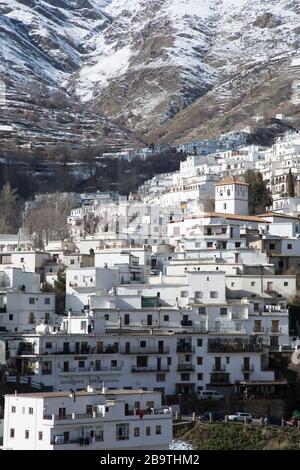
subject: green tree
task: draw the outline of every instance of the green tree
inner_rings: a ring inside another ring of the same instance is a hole
[[[287,193],[289,197],[294,197],[295,195],[295,190],[294,181],[291,169],[290,167],[289,172],[287,178]]]
[[[249,186],[248,193],[249,207],[249,211],[250,215],[258,214],[264,212],[266,208],[272,205],[272,198],[271,194],[266,185],[266,183],[263,179],[262,174],[253,170],[247,170],[244,175],[244,180]]]

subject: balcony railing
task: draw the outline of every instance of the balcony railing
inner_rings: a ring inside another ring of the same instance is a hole
[[[255,344],[243,342],[222,342],[224,343],[216,342],[209,342],[208,345],[208,353],[229,352],[235,353],[236,352],[262,352],[263,348],[263,344]]]
[[[191,347],[193,346],[189,344],[178,344],[177,347],[176,351],[179,353],[191,353],[195,352],[195,347]]]
[[[226,370],[226,369],[225,365],[221,365],[223,366],[214,366],[213,368],[213,372],[217,373],[220,372],[225,372]]]
[[[159,367],[161,368],[155,367],[142,367],[134,366],[130,370],[134,373],[145,373],[149,372],[160,373],[169,372],[170,370],[170,368],[166,366],[167,367]]]
[[[169,347],[164,346],[162,347],[157,346],[149,347],[132,347],[132,346],[129,348],[122,348],[120,351],[121,354],[169,354]]]
[[[181,326],[190,327],[194,326],[193,325],[193,321],[191,320],[182,320],[181,322]]]
[[[188,371],[192,372],[195,371],[195,366],[192,364],[178,364],[177,370],[180,371]]]
[[[59,415],[51,414],[53,415],[43,415],[43,419],[46,420],[51,420],[51,421],[55,420],[60,421],[64,421],[82,419],[90,419],[103,418],[105,415],[103,413],[95,412],[95,411],[91,413],[77,413],[67,414],[63,416]]]
[[[244,372],[253,372],[254,370],[254,365],[242,365],[241,367],[241,371]]]
[[[81,348],[78,350],[62,349],[58,349],[50,348],[46,350],[44,350],[39,354],[44,355],[78,355],[99,354],[113,354],[118,353],[118,347],[116,346],[108,346],[103,348],[89,347]]]
[[[274,334],[282,334],[282,329],[278,327],[271,327],[270,330],[271,333]]]
[[[92,373],[99,372],[117,372],[122,370],[122,366],[119,366],[115,367],[69,367],[67,371],[62,368],[58,368],[59,373],[81,373],[88,372]]]
[[[254,327],[253,334],[259,334],[264,333],[264,327],[256,327],[255,329]]]

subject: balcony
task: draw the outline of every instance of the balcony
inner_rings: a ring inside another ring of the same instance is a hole
[[[263,345],[254,343],[238,341],[222,342],[208,341],[208,353],[219,353],[228,352],[232,353],[249,352],[263,352]]]
[[[40,354],[45,355],[73,355],[71,356],[79,355],[100,354],[113,354],[118,353],[118,346],[109,346],[101,348],[91,347],[87,347],[81,348],[74,351],[75,350],[64,349],[66,350],[58,349],[51,349],[45,350]]]
[[[83,421],[87,422],[86,421],[90,422],[90,420],[102,419],[105,415],[102,413],[96,412],[92,412],[94,413],[81,413],[83,414],[77,413],[67,414],[63,416],[57,415],[51,414],[53,415],[43,415],[43,420],[47,421],[51,421],[52,423],[65,425],[69,422],[74,423],[74,421],[78,421],[82,422]]]
[[[34,348],[19,348],[18,351],[17,355],[20,356],[35,356],[37,353],[32,349]]]
[[[181,322],[181,326],[188,327],[192,327],[193,325],[193,321],[191,320],[182,320]]]
[[[177,353],[194,353],[195,351],[195,347],[191,347],[193,346],[189,344],[178,344],[176,349]]]
[[[132,345],[129,349],[125,348],[121,349],[120,353],[123,354],[146,354],[144,355],[151,354],[169,354],[170,348],[165,346],[163,347],[156,346],[150,347],[132,347]]]
[[[93,374],[98,372],[103,373],[108,372],[106,373],[120,372],[122,369],[121,365],[116,367],[79,367],[69,367],[67,371],[61,368],[58,368],[58,373],[61,374]]]
[[[274,334],[283,334],[282,329],[278,327],[271,327],[270,330],[271,333]]]
[[[222,373],[224,374],[216,373],[211,373],[211,378],[209,386],[210,385],[230,385],[230,374],[228,373]]]
[[[177,371],[187,371],[194,372],[195,370],[195,366],[192,364],[178,364]]]
[[[241,371],[245,373],[254,372],[254,365],[245,365],[245,364],[241,366]]]
[[[251,333],[255,335],[256,334],[263,334],[265,330],[264,331],[264,327],[258,327],[254,328],[253,332]]]
[[[153,372],[154,373],[162,373],[169,372],[170,370],[170,368],[166,366],[167,367],[162,367],[158,368],[154,366],[155,367],[142,367],[134,366],[131,368],[131,372],[136,373],[149,373]]]
[[[221,366],[214,366],[212,370],[213,370],[214,373],[221,373],[226,371],[226,369],[225,365]]]

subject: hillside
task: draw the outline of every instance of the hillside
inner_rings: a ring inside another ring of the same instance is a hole
[[[0,135],[3,150],[28,148],[37,152],[63,144],[68,147],[68,152],[86,150],[88,146],[117,149],[141,145],[152,142],[184,142],[206,137],[216,137],[221,133],[257,124],[258,115],[269,119],[281,112],[288,117],[288,125],[298,127],[300,118],[299,105],[300,99],[298,87],[300,67],[300,6],[298,0],[197,0],[47,0],[0,0],[0,78],[6,85],[6,103],[1,106]]]
[[[184,429],[176,433],[175,438],[192,444],[193,450],[300,450],[300,430],[293,428],[267,427],[268,428],[249,425],[245,426],[241,424],[208,424],[196,423],[194,427],[190,430]]]

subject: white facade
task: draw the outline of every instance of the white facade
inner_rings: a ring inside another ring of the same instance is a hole
[[[74,393],[62,392],[10,395],[5,395],[4,441],[3,450],[162,450],[168,449],[172,439],[172,419],[171,408],[161,407],[161,398],[158,392],[146,392],[142,390],[124,390],[100,391],[90,387],[85,391]]]

